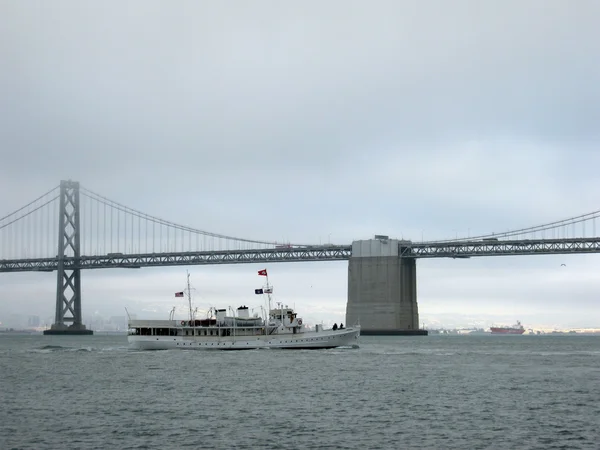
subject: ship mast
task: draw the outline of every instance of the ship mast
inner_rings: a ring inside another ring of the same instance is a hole
[[[271,302],[272,298],[271,297],[272,293],[272,289],[270,285],[269,284],[268,274],[267,272],[266,279],[266,289],[268,300],[268,307],[269,313],[270,315],[271,306]]]
[[[189,280],[190,276],[189,271],[185,271],[187,272],[187,293],[189,305],[190,325],[192,325],[193,316],[192,309],[191,298],[191,294],[190,281]]]

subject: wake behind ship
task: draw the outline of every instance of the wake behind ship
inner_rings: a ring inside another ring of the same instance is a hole
[[[272,348],[293,349],[320,349],[347,346],[357,346],[360,330],[358,326],[347,328],[335,326],[328,330],[317,324],[313,329],[307,328],[294,310],[279,303],[277,308],[271,308],[271,295],[274,289],[269,284],[263,289],[255,290],[256,294],[268,294],[268,317],[260,317],[256,314],[251,317],[247,306],[239,306],[236,314],[227,315],[227,309],[210,309],[205,319],[194,318],[191,306],[191,299],[188,273],[188,286],[187,290],[190,307],[190,319],[178,321],[173,318],[173,311],[169,320],[129,320],[128,340],[130,348],[140,350],[184,349],[205,350],[230,350]],[[263,276],[268,276],[265,268],[257,273]],[[183,297],[183,292],[177,292],[176,297]]]

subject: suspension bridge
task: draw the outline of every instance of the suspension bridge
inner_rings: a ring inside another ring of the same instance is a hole
[[[133,268],[184,265],[227,264],[349,260],[346,323],[361,322],[364,334],[425,334],[419,327],[416,293],[416,258],[466,258],[484,256],[595,253],[600,251],[600,238],[596,236],[596,220],[600,215],[599,211],[540,225],[494,234],[434,241],[413,242],[381,236],[344,245],[298,244],[243,238],[210,232],[158,218],[109,199],[69,180],[65,181],[21,208],[0,218],[0,272],[57,271],[56,309],[54,323],[45,334],[92,334],[82,323],[81,302],[81,269]]]

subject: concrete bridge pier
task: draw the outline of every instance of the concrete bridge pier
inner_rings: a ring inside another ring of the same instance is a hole
[[[349,261],[348,272],[348,297],[346,315],[346,325],[351,326],[358,322],[361,327],[361,335],[427,335],[427,331],[419,328],[416,275],[416,259],[400,257],[400,249],[403,241],[390,239],[386,236],[376,236],[375,239],[355,241],[352,244],[352,255]]]

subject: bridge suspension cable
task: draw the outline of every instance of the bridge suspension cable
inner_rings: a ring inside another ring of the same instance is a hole
[[[186,232],[216,238],[241,242],[265,245],[273,246],[279,243],[275,241],[258,240],[242,238],[196,229],[191,227],[182,225],[147,214],[114,201],[83,187],[80,187],[80,193],[89,198],[107,206],[139,218],[150,222]]]
[[[56,255],[57,242],[56,237],[58,232],[57,225],[58,208],[55,206],[60,196],[58,191],[61,187],[57,186],[11,213],[0,218],[0,259],[34,258],[49,257]]]
[[[0,224],[0,229],[2,229],[21,220],[39,210],[45,206],[51,203],[59,198],[59,196],[58,195],[43,203],[41,204],[34,209],[31,210],[10,221],[3,224]],[[6,218],[2,218],[4,219],[0,219],[0,221],[1,221]],[[9,217],[11,216],[6,216]]]
[[[243,238],[201,230],[150,215],[124,205],[83,187],[79,185],[78,192],[86,200],[77,207],[78,213],[72,216],[80,219],[82,255],[166,253],[179,252],[233,250],[254,250],[258,247],[267,248],[275,247],[285,242]],[[0,259],[37,258],[55,257],[57,253],[57,244],[59,209],[56,201],[60,198],[60,186],[57,186],[13,212],[0,218]],[[587,229],[596,235],[596,219],[600,218],[600,210],[542,224],[501,232],[441,240],[420,241],[424,244],[448,243],[490,239],[494,240],[512,238],[524,239],[586,237],[586,221],[592,225]],[[286,243],[286,247],[310,247],[310,245]],[[581,231],[576,230],[578,224],[582,224]],[[547,230],[555,230],[548,236]]]
[[[558,229],[579,223],[584,223],[588,221],[594,221],[598,218],[600,218],[600,210],[560,220],[540,225],[523,228],[497,233],[491,233],[473,236],[450,239],[430,241],[425,241],[425,243],[454,242],[461,242],[481,239],[498,238],[503,238],[526,235],[549,230]],[[595,233],[595,222],[594,222],[594,235]]]
[[[24,206],[13,212],[1,218],[0,217],[0,222],[1,222],[13,216],[27,208],[60,188],[57,186],[52,189]],[[44,205],[58,198],[58,193],[54,198],[44,204]],[[31,213],[30,211],[28,214],[19,217],[23,217]],[[1,228],[5,226],[0,227]],[[15,219],[18,220],[20,219]]]

